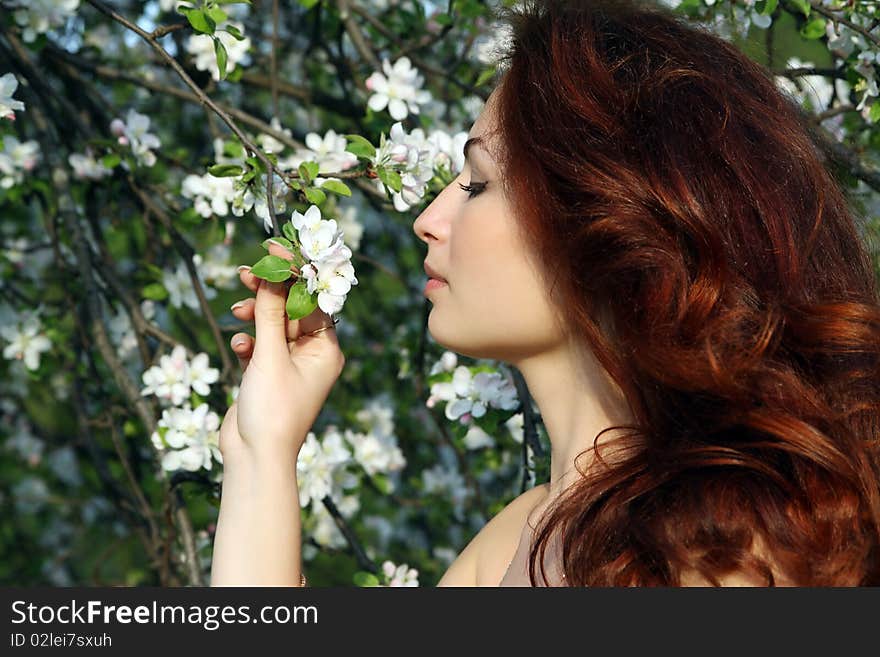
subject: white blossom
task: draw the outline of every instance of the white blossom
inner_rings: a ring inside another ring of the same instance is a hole
[[[24,461],[32,467],[38,465],[41,461],[45,446],[45,442],[34,434],[32,425],[24,417],[18,416],[10,434],[7,438],[4,444],[5,448],[14,452]]]
[[[413,568],[409,568],[407,564],[396,565],[388,559],[382,565],[382,572],[386,579],[387,587],[418,587],[418,570]]]
[[[508,411],[517,408],[518,402],[516,391],[511,380],[498,372],[479,372],[475,375],[468,367],[462,365],[454,369],[452,381],[434,383],[431,387],[430,397],[427,404],[431,408],[439,401],[446,401],[445,415],[450,421],[462,418],[465,423],[472,417],[482,417],[490,406]]]
[[[8,189],[14,185],[21,184],[24,179],[24,174],[32,170],[37,164],[41,157],[38,141],[32,140],[21,142],[11,135],[4,135],[3,140],[3,149],[0,153],[0,187]]]
[[[193,409],[187,404],[181,408],[171,408],[165,409],[157,426],[166,431],[157,431],[152,434],[151,439],[155,447],[162,452],[162,468],[167,471],[183,470],[194,471],[201,469],[211,470],[214,460],[222,464],[222,457],[219,447],[219,435],[220,417],[204,403]]]
[[[382,134],[380,146],[374,159],[374,166],[392,166],[400,172],[402,185],[401,192],[392,192],[394,206],[397,211],[404,212],[424,198],[428,182],[434,177],[434,168],[437,157],[437,146],[426,138],[424,133],[419,127],[407,134],[403,128],[402,123],[398,122],[391,127],[389,141]],[[377,179],[377,187],[383,190],[383,183]]]
[[[118,356],[124,360],[134,353],[137,347],[137,341],[130,317],[125,308],[120,308],[107,323],[108,331],[111,341],[116,347]],[[151,300],[143,300],[140,305],[141,313],[148,322],[155,317],[155,303]]]
[[[453,372],[457,365],[457,356],[453,351],[446,350],[441,356],[441,358],[433,364],[429,372],[429,377],[441,372]]]
[[[186,306],[194,310],[200,310],[199,300],[195,292],[192,279],[184,263],[179,263],[174,271],[164,270],[162,283],[168,292],[170,304],[176,308]],[[193,261],[196,266],[196,272],[207,300],[217,297],[217,292],[207,284],[199,267],[202,261],[202,256],[196,253],[193,257]]]
[[[470,450],[474,450],[486,447],[493,447],[495,443],[494,438],[475,424],[474,424],[469,427],[464,439],[465,446]]]
[[[280,153],[285,147],[284,143],[269,134],[262,133],[255,139],[265,153]],[[282,128],[278,117],[272,117],[270,121],[270,127],[288,137],[292,137],[292,131],[288,128]]]
[[[169,403],[175,406],[182,404],[190,395],[188,364],[185,347],[177,344],[170,354],[166,354],[160,357],[158,365],[148,368],[141,377],[145,387],[141,391],[141,396],[154,395],[162,401]]]
[[[374,72],[366,81],[366,86],[369,91],[373,92],[368,101],[368,105],[373,111],[378,112],[383,110],[387,107],[390,114],[395,121],[403,121],[410,113],[418,115],[420,111],[419,105],[428,103],[431,99],[431,95],[429,91],[421,89],[424,80],[417,69],[413,68],[410,59],[405,56],[397,60],[393,67],[387,59],[383,59],[382,66],[383,72]]]
[[[15,119],[14,110],[21,111],[25,109],[24,103],[12,97],[18,86],[18,80],[13,73],[6,73],[0,77],[0,118],[5,118],[11,120]]]
[[[36,40],[38,35],[43,34],[56,27],[62,26],[76,11],[79,5],[79,0],[5,0],[5,3],[14,8],[13,16],[16,22],[22,29],[22,37],[25,42],[30,43]]]
[[[318,163],[320,171],[331,172],[339,172],[349,170],[358,164],[358,158],[353,153],[346,151],[348,143],[346,138],[342,135],[338,135],[334,130],[329,129],[322,138],[318,133],[312,132],[308,133],[305,138],[306,149],[298,149],[295,155],[290,158],[279,163],[283,168],[295,169],[302,163],[308,161]],[[314,182],[318,186],[328,179],[317,177]]]
[[[220,81],[220,73],[217,62],[213,39],[207,34],[191,34],[188,39],[185,46],[187,52],[194,57],[194,64],[197,69],[210,72],[215,81]],[[239,41],[223,29],[227,26],[232,26],[238,29],[240,33],[244,34],[244,25],[237,21],[225,21],[217,24],[214,36],[218,38],[225,48],[227,53],[227,72],[231,70],[244,59],[251,45],[249,36]]]
[[[112,169],[107,167],[101,162],[94,157],[91,151],[87,149],[84,154],[77,153],[73,153],[68,156],[68,161],[74,172],[74,177],[81,180],[85,179],[98,180],[108,176],[112,175]]]
[[[364,230],[364,225],[357,220],[358,210],[354,205],[349,204],[340,209],[337,224],[344,237],[345,243],[352,251],[358,251]]]
[[[39,369],[41,354],[51,349],[52,343],[46,335],[41,322],[36,313],[29,313],[18,317],[16,321],[0,325],[0,336],[9,343],[3,349],[3,358],[22,360],[26,368],[33,371]]]
[[[296,465],[298,482],[300,503],[302,507],[307,507],[312,500],[319,501],[331,493],[333,487],[335,470],[351,462],[351,452],[346,448],[341,435],[336,431],[328,431],[323,440],[319,441],[315,434],[310,431],[307,435],[306,440],[300,450]]]
[[[235,196],[234,177],[216,177],[208,173],[202,176],[190,174],[185,177],[181,186],[181,195],[194,201],[194,208],[199,215],[209,219],[212,215],[227,216],[230,210],[229,205]]]
[[[194,259],[197,263],[198,268],[207,283],[216,288],[225,289],[234,289],[239,283],[237,266],[229,264],[230,256],[230,248],[228,244],[218,243],[209,248],[200,259]]]
[[[350,262],[351,252],[345,246],[338,257],[306,265],[300,270],[306,281],[307,291],[311,294],[318,293],[317,299],[320,309],[329,315],[337,314],[342,308],[347,295],[352,285],[358,284],[353,267]]]
[[[133,109],[129,109],[125,122],[118,118],[111,121],[110,130],[117,138],[118,143],[130,146],[138,162],[147,167],[152,167],[157,160],[153,150],[161,147],[161,142],[157,136],[149,132],[151,120],[148,116],[141,114]]]

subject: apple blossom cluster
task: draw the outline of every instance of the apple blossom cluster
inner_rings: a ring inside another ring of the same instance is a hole
[[[382,565],[382,575],[385,577],[383,586],[392,587],[418,587],[418,570],[413,568],[409,568],[407,564],[395,565],[391,560],[385,560]]]
[[[214,41],[212,37],[206,34],[191,34],[188,39],[185,46],[186,50],[194,59],[194,65],[198,70],[210,72],[214,81],[220,81],[221,77],[216,55]],[[241,22],[230,20],[220,22],[216,27],[214,37],[218,38],[225,48],[227,55],[226,70],[230,71],[246,57],[251,45],[251,41],[249,37],[237,39],[224,29],[231,26],[241,34],[244,34],[244,26]]]
[[[52,348],[52,344],[45,332],[39,316],[39,311],[24,312],[18,315],[11,311],[4,309],[0,322],[0,335],[7,343],[3,350],[4,359],[23,361],[25,367],[29,370],[36,371],[40,365],[41,355]]]
[[[265,232],[272,234],[274,226],[268,210],[265,182],[260,175],[246,182],[241,178],[220,177],[207,173],[202,176],[188,175],[183,179],[181,195],[194,201],[194,209],[203,217],[236,215],[240,216],[253,209],[258,218],[262,219]],[[358,157],[346,150],[347,140],[331,129],[322,136],[312,131],[305,136],[306,148],[297,149],[293,154],[278,159],[277,171],[295,171],[304,162],[315,162],[321,171],[347,171],[358,163]],[[246,157],[243,149],[235,142],[227,144],[220,138],[214,140],[215,164],[237,165],[244,168]],[[288,188],[284,180],[277,173],[273,179],[273,203],[276,213],[286,212]],[[280,154],[284,149],[284,144],[271,135],[261,133],[255,140],[267,153]],[[273,117],[270,124],[276,130],[290,136],[290,130],[282,128],[278,119]],[[319,187],[327,181],[338,179],[315,177],[314,184]]]
[[[223,289],[235,288],[238,278],[237,268],[229,263],[230,251],[228,244],[216,244],[203,254],[193,254],[193,260],[199,281],[206,299],[210,300],[217,297],[216,287]],[[169,303],[176,308],[188,307],[196,311],[202,311],[190,273],[184,263],[180,261],[174,270],[163,270],[162,285],[169,295]]]
[[[344,234],[338,228],[335,220],[322,220],[319,207],[312,204],[304,214],[294,211],[290,222],[297,233],[300,253],[311,262],[300,268],[301,276],[305,281],[307,292],[311,295],[317,294],[317,306],[329,316],[340,312],[352,286],[358,284],[351,261],[352,250],[343,243]]]
[[[450,378],[448,370],[432,369],[434,375],[443,375],[446,380],[439,381],[432,384],[426,405],[431,409],[440,401],[446,402],[445,417],[450,420],[458,420],[463,424],[469,424],[472,417],[482,417],[490,407],[505,410],[516,410],[520,404],[514,385],[508,373],[480,371],[474,372],[472,368],[462,365],[455,367]],[[447,357],[445,367],[452,359]]]
[[[96,159],[91,149],[87,147],[84,153],[71,153],[68,157],[68,162],[73,170],[74,177],[78,180],[100,180],[113,174],[112,168],[105,166],[102,161]]]
[[[0,77],[0,118],[15,120],[15,116],[14,111],[22,111],[26,108],[23,102],[12,98],[18,86],[18,80],[13,73],[6,73]]]
[[[138,162],[144,166],[151,167],[156,163],[156,157],[153,149],[161,148],[161,142],[157,136],[149,132],[151,119],[133,109],[129,109],[125,122],[118,118],[113,119],[110,125],[110,131],[116,137],[119,144],[125,146],[130,146]]]
[[[319,440],[314,432],[309,432],[298,456],[297,470],[300,504],[303,508],[310,507],[310,513],[304,527],[319,545],[330,547],[343,547],[347,542],[322,502],[323,498],[330,495],[343,517],[350,518],[360,509],[359,497],[351,492],[361,484],[361,473],[367,473],[382,490],[390,493],[394,488],[394,481],[389,476],[402,470],[406,463],[395,436],[391,409],[380,401],[374,400],[357,413],[358,421],[366,427],[365,432],[329,425]],[[304,546],[304,559],[315,555]]]
[[[161,462],[162,468],[167,471],[185,470],[194,471],[201,469],[211,470],[214,461],[222,464],[222,457],[219,447],[219,437],[220,417],[204,402],[193,410],[187,402],[183,407],[165,408],[156,430],[151,437],[152,443],[162,455]],[[206,354],[199,355],[207,358]]]
[[[388,139],[383,133],[380,138],[380,145],[371,161],[375,168],[390,166],[401,172],[402,188],[400,192],[392,192],[394,207],[399,212],[404,212],[424,198],[428,184],[435,174],[435,168],[444,167],[453,175],[457,175],[464,166],[463,146],[468,137],[468,133],[460,132],[452,136],[443,131],[435,130],[427,137],[422,129],[417,128],[407,135],[401,123],[397,122],[392,126]],[[377,179],[376,184],[380,191],[384,191],[385,185]]]
[[[429,494],[434,494],[451,501],[456,518],[460,520],[464,518],[464,504],[471,491],[458,468],[454,465],[446,465],[442,463],[438,463],[433,466],[422,471],[422,492]]]
[[[34,169],[41,159],[41,155],[38,142],[34,140],[22,142],[12,135],[6,135],[2,137],[3,143],[0,153],[0,188],[7,189],[23,183],[26,174]]]
[[[37,36],[45,33],[54,28],[62,26],[68,19],[74,15],[79,6],[79,0],[3,0],[0,4],[13,9],[12,15],[16,23],[22,30],[22,37],[25,42],[30,43],[36,40]]]
[[[207,353],[200,353],[189,362],[185,347],[177,344],[171,352],[160,357],[158,365],[149,368],[142,375],[144,387],[141,391],[141,396],[155,395],[164,406],[180,406],[194,392],[204,397],[210,393],[210,385],[218,381],[220,371],[210,367]]]
[[[116,348],[117,355],[125,362],[137,349],[137,339],[128,313],[125,308],[121,308],[107,321],[107,328],[110,339]],[[150,321],[155,317],[155,303],[148,299],[141,302],[140,309],[145,320]]]
[[[368,107],[375,112],[379,112],[387,108],[393,119],[397,121],[402,121],[411,113],[417,115],[421,112],[419,106],[430,102],[432,98],[430,91],[422,89],[424,80],[418,70],[413,67],[410,59],[405,56],[397,60],[393,66],[387,58],[382,61],[382,67],[384,74],[376,70],[365,82],[367,89],[373,93],[368,100]]]

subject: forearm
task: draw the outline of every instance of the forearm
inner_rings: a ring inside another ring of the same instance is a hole
[[[225,458],[220,510],[214,542],[211,579],[211,586],[299,586],[301,569],[301,542],[300,507],[296,475],[296,458],[278,459],[239,458],[234,461]]]

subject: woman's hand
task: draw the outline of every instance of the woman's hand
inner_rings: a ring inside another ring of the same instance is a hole
[[[225,460],[247,455],[286,459],[295,458],[344,366],[345,360],[333,328],[310,335],[304,334],[332,324],[331,317],[318,308],[305,318],[294,321],[288,319],[285,308],[289,286],[284,283],[270,283],[251,274],[249,269],[241,269],[239,278],[257,296],[246,299],[232,313],[240,320],[255,321],[255,339],[245,333],[236,333],[231,340],[232,348],[238,357],[243,374],[236,402],[230,406],[220,427],[219,446]],[[283,247],[272,244],[269,249],[270,254],[293,259]]]

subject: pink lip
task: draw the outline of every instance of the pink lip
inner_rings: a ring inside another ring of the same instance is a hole
[[[423,294],[427,295],[430,291],[447,286],[446,282],[438,279],[430,278],[427,282],[424,289]]]

